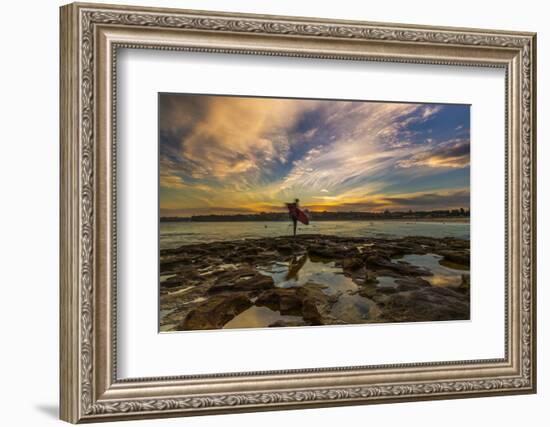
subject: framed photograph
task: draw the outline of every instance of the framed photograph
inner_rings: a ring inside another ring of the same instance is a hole
[[[251,97],[219,95],[159,93],[160,258],[160,332],[199,330],[458,320],[470,320],[470,167],[470,105]]]
[[[536,50],[534,33],[420,26],[73,3],[61,8],[61,346],[60,350],[61,418],[72,423],[85,422],[528,393],[536,391],[535,250],[535,115]]]

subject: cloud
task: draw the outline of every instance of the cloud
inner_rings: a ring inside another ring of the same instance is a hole
[[[163,173],[161,173],[159,183],[160,186],[166,188],[179,189],[183,189],[187,188],[187,187],[179,176]]]
[[[433,106],[428,106],[424,107],[424,108],[421,115],[421,119],[424,121],[425,121],[436,113],[440,111],[441,110],[441,106],[435,106],[431,105]]]
[[[424,192],[383,197],[383,200],[394,207],[413,208],[421,207],[425,210],[428,205],[431,209],[446,208],[452,208],[469,206],[470,196],[469,189],[459,189],[440,192]]]
[[[313,138],[318,131],[320,129],[316,128],[312,128],[304,133],[304,135],[303,135],[305,139],[309,139]]]
[[[454,139],[437,145],[429,144],[430,148],[417,153],[408,158],[398,162],[399,166],[405,168],[424,166],[432,168],[464,168],[470,164],[470,145],[469,140],[461,139]]]
[[[438,174],[434,194],[442,194],[437,188],[446,188],[444,171],[461,169],[469,164],[469,138],[458,139],[456,127],[469,128],[469,122],[447,122],[454,108],[462,109],[467,107],[426,104],[308,100],[192,95],[160,95],[160,158],[161,207],[168,209],[242,209],[254,211],[278,209],[284,202],[298,197],[306,205],[338,208],[375,209],[403,204],[396,192],[413,196],[410,182],[418,178]],[[454,182],[451,186],[466,184],[468,177],[465,173],[461,182]],[[436,203],[424,196],[416,202]],[[406,205],[411,206],[415,203],[411,198]]]
[[[166,157],[161,157],[160,161],[159,170],[159,185],[161,188],[172,189],[183,189],[187,188],[181,176],[178,175],[176,171],[177,167],[173,161]]]
[[[286,163],[290,142],[289,137],[289,130],[299,118],[301,113],[313,109],[316,101],[277,99],[226,97],[203,97],[200,103],[196,103],[197,96],[171,96],[178,105],[167,117],[161,120],[161,129],[174,131],[179,126],[186,127],[191,121],[192,129],[188,132],[184,132],[180,142],[180,156],[187,160],[188,173],[196,178],[211,177],[222,179],[235,175],[249,174],[249,179],[254,182],[261,173],[262,168],[269,167],[270,162]],[[198,111],[189,111],[199,105]],[[310,131],[309,138],[315,134]]]
[[[422,122],[437,112],[438,108],[427,107],[421,104],[338,102],[325,107],[323,122],[329,125],[324,133],[335,138],[331,142],[307,151],[303,157],[294,162],[294,166],[283,179],[282,189],[300,192],[327,189],[348,189],[356,184],[367,188],[372,185],[372,179],[380,176],[395,166],[400,159],[410,155],[410,148],[412,133],[406,128],[414,123]]]
[[[379,194],[353,200],[348,202],[338,203],[334,203],[334,200],[324,199],[324,203],[314,203],[304,206],[313,211],[382,211],[387,209],[394,210],[431,210],[465,208],[470,206],[470,191],[466,188],[461,189],[407,193],[388,195]]]
[[[165,208],[161,208],[160,215],[163,217],[189,216],[196,215],[210,215],[233,214],[254,213],[255,211],[249,209],[243,208],[231,208],[215,206],[209,206],[207,207],[176,208],[175,209]]]

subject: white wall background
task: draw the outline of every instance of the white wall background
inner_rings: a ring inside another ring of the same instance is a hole
[[[28,1],[2,4],[0,86],[0,201],[0,318],[2,350],[0,354],[0,383],[1,419],[3,425],[47,426],[62,424],[57,419],[58,385],[58,108],[58,6],[63,4],[56,0]],[[539,119],[538,172],[538,239],[539,261],[538,284],[539,318],[538,325],[539,391],[537,395],[501,397],[293,411],[273,412],[152,421],[127,422],[123,426],[174,425],[201,426],[228,425],[253,426],[309,425],[330,426],[350,423],[397,426],[403,423],[409,426],[472,426],[487,423],[504,427],[521,425],[538,426],[547,425],[550,381],[549,370],[550,341],[546,326],[550,320],[550,293],[545,286],[549,279],[550,268],[544,260],[550,256],[550,243],[542,238],[550,233],[550,198],[548,194],[550,151],[545,142],[549,137],[550,128],[544,120]],[[132,4],[214,10],[364,20],[534,31],[538,32],[538,118],[550,116],[548,82],[544,77],[550,75],[550,34],[544,2],[534,0],[485,2],[465,0],[459,2],[415,1],[360,2],[356,0],[321,1],[277,0],[266,1],[240,0],[172,0],[152,1],[133,0]]]

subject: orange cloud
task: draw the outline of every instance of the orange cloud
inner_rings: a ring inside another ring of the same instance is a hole
[[[437,146],[413,155],[410,158],[399,161],[399,166],[406,168],[417,166],[425,166],[433,168],[463,168],[470,164],[470,148],[469,140],[459,139],[455,139]]]
[[[211,176],[222,179],[233,175],[256,172],[263,163],[277,160],[284,163],[290,142],[287,137],[287,131],[296,121],[301,113],[314,108],[317,101],[277,99],[212,97],[204,112],[194,125],[192,133],[185,136],[181,143],[182,155],[196,166],[193,173],[196,178]]]
[[[186,212],[230,211],[253,212],[284,210],[284,202],[299,197],[302,205],[313,210],[368,210],[399,209],[413,206],[442,206],[446,202],[455,203],[456,199],[439,191],[432,193],[407,193],[408,181],[420,176],[441,174],[441,170],[461,168],[469,165],[469,141],[456,139],[443,143],[427,138],[425,145],[415,131],[420,124],[425,133],[431,125],[429,121],[443,107],[427,104],[333,101],[191,95],[167,95],[160,99],[161,154],[160,177],[160,203],[163,210]],[[395,192],[397,179],[402,181],[399,187],[403,194],[386,194],[388,188]],[[454,180],[450,186],[464,185]]]
[[[313,211],[382,211],[387,209],[394,210],[427,210],[444,209],[466,207],[470,206],[470,194],[469,189],[465,188],[456,189],[418,192],[394,194],[378,194],[366,197],[357,197],[341,198],[337,200],[327,199],[320,202],[307,204],[305,207]]]

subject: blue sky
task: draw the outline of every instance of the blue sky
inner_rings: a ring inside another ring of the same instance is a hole
[[[470,142],[470,107],[466,105],[401,103],[237,97],[208,95],[159,94],[160,175],[161,216],[187,216],[197,214],[239,213],[283,210],[285,202],[298,198],[302,206],[313,211],[348,211],[419,210],[469,208]]]

